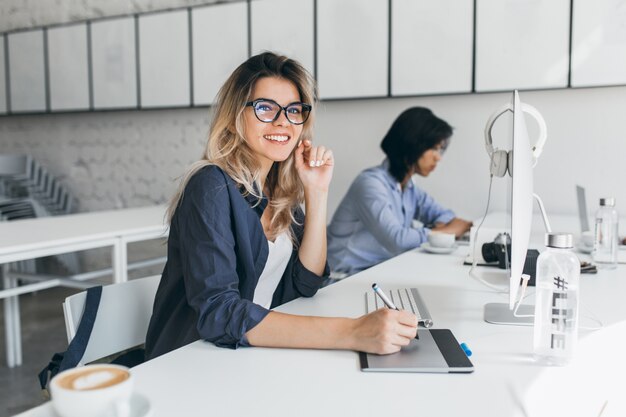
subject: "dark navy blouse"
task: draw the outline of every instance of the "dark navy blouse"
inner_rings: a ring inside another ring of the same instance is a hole
[[[221,347],[235,348],[248,345],[244,334],[254,327],[268,314],[268,310],[252,302],[255,289],[268,258],[268,243],[259,220],[268,202],[249,195],[244,197],[235,182],[217,166],[209,166],[202,169],[191,178],[185,188],[182,200],[171,221],[168,243],[168,257],[156,296],[146,340],[146,359],[151,359],[199,339],[210,341]],[[315,295],[324,278],[306,269],[300,262],[297,251],[303,235],[304,213],[298,208],[294,214],[296,221],[292,227],[298,242],[273,297],[271,308],[302,296],[309,297]],[[323,275],[329,275],[328,264]]]

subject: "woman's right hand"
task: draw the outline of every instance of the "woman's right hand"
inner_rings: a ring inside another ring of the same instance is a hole
[[[398,352],[402,346],[407,346],[416,335],[418,322],[417,318],[414,314],[401,310],[399,311],[386,308],[382,308],[373,312],[355,319],[352,334],[354,350],[384,355]]]

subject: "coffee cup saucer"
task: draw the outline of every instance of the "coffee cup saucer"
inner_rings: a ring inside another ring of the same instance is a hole
[[[422,249],[427,252],[435,254],[448,254],[453,252],[459,247],[456,243],[449,247],[437,247],[433,246],[428,242],[424,242],[421,246]]]
[[[580,252],[586,254],[590,254],[593,250],[593,246],[589,246],[582,244],[584,243],[579,242],[576,246],[576,249]]]

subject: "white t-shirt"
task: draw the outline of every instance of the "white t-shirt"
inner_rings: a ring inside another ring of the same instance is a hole
[[[254,303],[269,309],[272,301],[273,295],[285,271],[293,250],[293,246],[289,236],[286,232],[277,236],[274,242],[268,241],[269,250],[266,264],[255,289],[253,300]]]

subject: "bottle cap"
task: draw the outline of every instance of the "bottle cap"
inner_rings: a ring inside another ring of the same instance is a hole
[[[604,198],[600,198],[600,206],[605,206],[614,207],[615,205],[615,198],[611,197],[608,197]]]
[[[545,244],[547,247],[560,248],[573,248],[573,235],[569,233],[547,233],[545,239]]]

